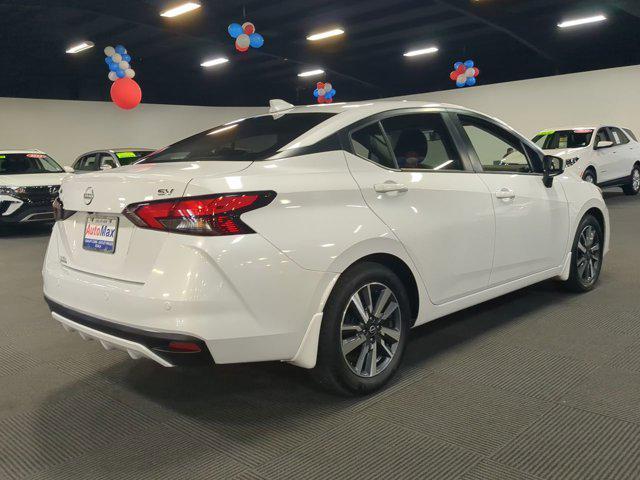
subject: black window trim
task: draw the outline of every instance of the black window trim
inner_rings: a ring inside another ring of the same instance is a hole
[[[450,109],[439,107],[411,107],[409,108],[401,108],[377,113],[363,119],[361,119],[342,129],[338,133],[344,150],[366,161],[371,163],[384,170],[396,172],[409,172],[432,173],[436,174],[445,173],[476,173],[471,161],[461,148],[463,144],[461,140],[456,134],[458,133],[455,125],[450,118]],[[351,138],[351,134],[356,132],[373,124],[378,123],[384,135],[391,153],[395,165],[398,166],[397,160],[393,151],[386,132],[381,122],[392,117],[416,114],[427,114],[427,113],[440,115],[446,128],[450,135],[453,142],[453,146],[460,158],[462,170],[444,169],[438,170],[417,168],[411,169],[389,168],[371,160],[358,155],[354,150]]]
[[[527,139],[507,125],[497,121],[492,118],[474,111],[470,111],[458,109],[452,109],[451,112],[455,122],[456,128],[465,145],[465,152],[469,157],[476,173],[504,175],[518,175],[535,176],[539,177],[543,176],[543,171],[536,171],[536,164],[538,163],[537,168],[541,170],[544,154],[540,148],[534,143]],[[493,171],[484,169],[475,149],[465,130],[459,117],[461,115],[476,118],[504,131],[509,135],[515,138],[520,144],[521,149],[525,156],[532,171],[530,172],[504,171]],[[538,162],[536,162],[531,157],[531,152],[535,152],[538,156]]]

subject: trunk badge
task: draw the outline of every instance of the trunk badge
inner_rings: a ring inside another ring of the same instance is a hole
[[[88,187],[85,191],[84,196],[83,194],[84,202],[87,205],[91,204],[95,196],[92,187]]]

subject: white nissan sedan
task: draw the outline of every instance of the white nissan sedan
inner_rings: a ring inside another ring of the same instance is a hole
[[[495,118],[454,106],[408,102],[392,102],[294,107],[282,101],[273,101],[270,113],[217,126],[152,154],[136,165],[65,179],[56,206],[57,218],[44,263],[44,293],[56,321],[86,339],[96,339],[106,348],[124,349],[134,358],[147,357],[166,367],[204,362],[217,364],[280,360],[310,369],[324,385],[344,393],[367,393],[384,385],[399,367],[411,328],[545,279],[556,278],[578,293],[595,286],[609,245],[609,215],[598,187],[562,173],[562,159],[544,156],[534,144]]]

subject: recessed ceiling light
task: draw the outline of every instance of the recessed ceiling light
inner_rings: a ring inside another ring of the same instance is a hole
[[[161,13],[161,16],[170,18],[178,16],[194,10],[200,8],[201,6],[200,4],[192,2],[188,2],[183,4],[165,11]]]
[[[77,45],[73,46],[66,50],[67,55],[68,54],[75,54],[80,52],[91,48],[94,47],[94,43],[90,41],[83,41],[83,42]]]
[[[307,40],[312,41],[316,41],[335,36],[341,35],[345,33],[344,30],[340,29],[341,28],[338,28],[330,30],[324,32],[316,33],[318,34],[313,34],[307,37]]]
[[[320,69],[316,69],[314,70],[313,70],[302,72],[297,75],[300,77],[304,77],[317,75],[325,73],[324,72],[324,70]]]
[[[200,64],[203,67],[210,67],[226,63],[229,61],[227,58],[223,57],[207,60]]]
[[[409,51],[405,53],[404,52],[404,56],[409,57],[421,55],[425,54],[429,54],[437,52],[439,50],[437,47],[433,46],[431,47],[425,48],[417,50]]]
[[[600,15],[564,21],[558,24],[558,27],[562,28],[566,28],[576,26],[593,23],[599,22],[607,20],[606,16],[600,14]]]

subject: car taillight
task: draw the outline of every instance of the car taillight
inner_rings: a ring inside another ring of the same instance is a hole
[[[272,191],[262,191],[260,192],[234,193],[182,198],[168,201],[158,201],[139,203],[130,205],[122,212],[127,218],[139,227],[144,228],[196,235],[215,236],[245,234],[255,232],[240,219],[240,214],[268,205],[277,194]]]

